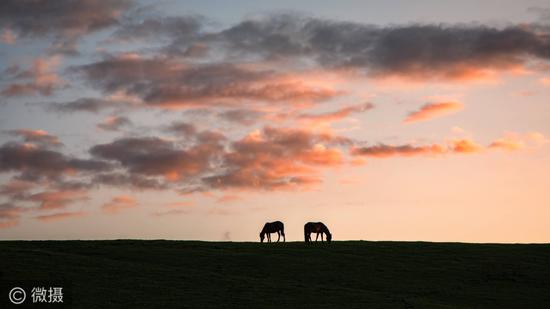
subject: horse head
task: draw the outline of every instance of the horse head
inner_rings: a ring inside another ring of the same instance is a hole
[[[326,234],[327,243],[328,242],[330,243],[332,239],[332,234],[328,232]]]
[[[263,242],[265,237],[265,233],[263,232],[261,232],[260,235],[260,239],[263,244]]]

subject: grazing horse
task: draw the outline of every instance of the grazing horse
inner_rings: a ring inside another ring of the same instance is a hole
[[[326,234],[326,238],[328,243],[330,243],[332,239],[332,235],[327,227],[321,222],[309,222],[305,224],[304,229],[305,242],[311,242],[311,233],[315,233],[317,234],[316,241],[318,240],[319,234],[321,234],[321,239],[323,242],[323,233]]]
[[[277,242],[279,242],[281,234],[283,237],[283,242],[286,241],[284,230],[284,224],[280,221],[277,221],[273,222],[269,222],[265,224],[260,234],[260,238],[262,243],[267,233],[267,236],[268,242],[271,242],[271,238],[270,234],[273,233],[277,233],[278,237]]]

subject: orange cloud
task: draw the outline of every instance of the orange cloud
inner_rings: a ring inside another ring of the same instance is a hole
[[[407,117],[404,121],[404,123],[409,123],[428,120],[434,118],[439,117],[453,113],[463,109],[463,104],[458,102],[436,102],[434,103],[428,103],[420,107],[420,109],[416,111],[410,112]]]
[[[255,131],[242,139],[231,144],[231,151],[224,155],[224,172],[214,176],[202,178],[206,185],[210,187],[222,189],[232,188],[253,189],[280,189],[303,188],[320,181],[318,174],[318,167],[327,166],[337,166],[343,163],[344,159],[343,154],[333,146],[351,143],[347,140],[327,133],[316,133],[308,130],[265,127],[262,131]]]
[[[134,198],[131,197],[126,195],[122,195],[114,197],[110,202],[109,202],[103,205],[102,208],[103,212],[113,214],[115,214],[127,209],[133,208],[137,206],[137,203]]]
[[[461,139],[457,140],[453,140],[450,142],[452,151],[456,153],[473,153],[481,151],[485,148],[484,147],[468,139]]]

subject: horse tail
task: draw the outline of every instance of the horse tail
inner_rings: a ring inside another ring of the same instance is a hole
[[[307,223],[304,227],[304,234],[305,242],[309,242],[308,236]]]

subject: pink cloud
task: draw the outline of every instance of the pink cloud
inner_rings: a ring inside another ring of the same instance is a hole
[[[35,217],[38,220],[46,222],[56,221],[63,220],[70,218],[79,217],[86,215],[88,213],[81,211],[76,211],[72,212],[63,212],[45,215],[42,215]]]
[[[463,104],[458,102],[435,102],[433,103],[428,103],[420,107],[420,109],[409,113],[406,119],[405,117],[404,123],[409,123],[421,121],[425,121],[430,119],[444,116],[458,111],[463,109]]]
[[[16,36],[14,32],[9,29],[5,29],[2,33],[1,37],[0,38],[0,42],[4,43],[5,44],[12,45],[16,43]]]
[[[242,199],[243,198],[237,195],[236,195],[226,194],[228,195],[224,195],[218,198],[216,202],[219,203],[225,204],[226,203],[232,203],[238,201]]]
[[[58,209],[66,207],[68,205],[81,201],[88,200],[89,198],[86,191],[82,190],[61,190],[59,191],[46,191],[34,194],[32,194],[27,200],[40,203],[39,208],[43,210],[48,209]]]
[[[130,209],[135,207],[138,205],[137,204],[136,200],[132,197],[125,195],[121,195],[115,197],[109,202],[103,205],[102,208],[103,212],[112,214],[116,214],[124,210]]]
[[[46,131],[42,130],[24,129],[18,129],[7,132],[12,135],[21,137],[25,142],[30,143],[34,143],[38,145],[49,146],[59,146],[64,145],[60,141],[58,137],[50,134]]]
[[[31,95],[42,95],[47,96],[52,95],[54,91],[64,85],[66,83],[53,71],[60,65],[60,58],[55,56],[53,57],[39,57],[34,60],[31,67],[26,70],[22,70],[18,67],[12,67],[9,72],[11,77],[14,82],[10,84],[0,92],[1,94],[8,97]]]

